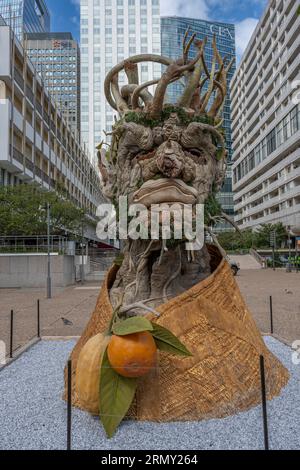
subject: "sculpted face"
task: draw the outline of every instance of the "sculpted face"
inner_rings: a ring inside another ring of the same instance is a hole
[[[220,128],[223,122],[222,113],[227,87],[227,75],[232,63],[226,64],[218,52],[215,39],[212,40],[213,60],[211,72],[207,67],[204,54],[206,39],[202,41],[197,40],[194,33],[188,40],[189,31],[186,32],[183,43],[183,56],[175,61],[169,58],[148,54],[136,55],[116,65],[107,75],[104,86],[106,98],[111,107],[119,112],[120,119],[112,128],[112,140],[109,152],[99,152],[99,163],[103,184],[102,190],[105,196],[118,206],[119,196],[128,197],[128,206],[138,202],[150,209],[152,205],[167,203],[171,205],[178,204],[180,209],[185,205],[204,204],[206,200],[220,189],[225,178],[227,153],[224,138]],[[160,78],[140,84],[138,64],[149,61],[162,64],[166,67]],[[168,85],[180,79],[184,90],[175,105],[166,103]],[[129,83],[119,87],[119,75],[121,71],[125,72]],[[193,60],[189,60],[189,51],[193,41],[197,52]],[[152,96],[148,88],[156,84],[155,92]]]
[[[139,203],[150,208],[152,204],[169,203],[191,204],[204,203],[213,189],[219,189],[223,182],[226,169],[226,152],[223,138],[219,131],[210,125],[197,122],[191,122],[187,125],[181,124],[177,114],[173,113],[162,126],[153,128],[131,122],[117,124],[114,133],[114,141],[111,147],[115,149],[115,154],[111,154],[111,159],[116,163],[114,167],[116,171],[110,171],[105,176],[102,167],[103,181],[103,192],[110,200],[116,200],[120,196],[128,196],[128,204]]]

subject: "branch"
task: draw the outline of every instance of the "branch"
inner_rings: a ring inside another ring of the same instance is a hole
[[[152,80],[144,83],[135,88],[134,92],[133,92],[131,100],[132,102],[132,108],[133,110],[139,107],[139,98],[141,97],[143,100],[145,104],[153,101],[153,99],[152,95],[148,92],[151,97],[151,99],[145,101],[143,95],[143,94],[145,90],[144,89],[156,84],[159,82],[159,79],[155,79],[157,80]]]
[[[203,41],[197,41],[196,46],[199,50],[200,58],[196,64],[193,72],[186,87],[184,92],[178,102],[178,106],[190,107],[193,96],[199,85],[200,80],[203,69],[203,62],[202,58],[204,49],[206,44],[206,37]]]
[[[184,65],[187,64],[188,60],[188,55],[192,44],[196,36],[196,33],[193,33],[187,44],[185,44],[183,54],[183,63]]]
[[[153,101],[153,97],[151,93],[147,90],[144,88],[146,88],[152,84],[154,84],[158,82],[158,80],[153,81],[140,85],[131,84],[123,86],[121,90],[121,93],[122,97],[128,101],[131,101],[130,105],[133,110],[139,107],[139,98],[141,98],[145,104],[151,103]],[[138,99],[136,99],[136,94],[138,94]]]
[[[130,61],[130,59],[126,61],[125,60],[124,69],[128,80],[128,84],[133,84],[138,85],[139,83],[139,77],[138,68],[137,64],[134,63]]]
[[[216,62],[217,58],[216,53],[216,40],[214,35],[213,42],[213,47],[214,51],[212,65],[211,72],[209,76],[210,83],[209,84],[208,89],[203,100],[203,102],[199,111],[200,112],[205,112],[205,110],[208,104],[209,100],[214,88],[214,81]]]
[[[114,78],[119,72],[123,70],[128,59],[118,64],[114,67],[111,70],[107,75],[104,84],[104,89],[106,98],[108,102],[113,109],[118,110],[117,105],[112,95],[112,91],[111,86]],[[137,64],[137,63],[150,61],[151,62],[159,63],[168,66],[174,61],[166,57],[153,54],[140,54],[130,58],[130,62],[133,64]]]
[[[194,60],[185,65],[180,65],[176,62],[171,63],[163,74],[157,86],[154,97],[153,102],[150,109],[150,116],[154,118],[158,118],[163,108],[165,94],[167,89],[168,85],[174,81],[178,80],[185,72],[191,70],[195,65],[198,61],[202,54],[199,52]]]
[[[142,309],[154,314],[158,317],[160,316],[160,313],[159,313],[154,309],[150,307],[145,305],[146,302],[148,302],[156,300],[160,300],[161,298],[156,298],[151,299],[148,299],[144,301],[137,302],[120,308],[119,313],[126,313],[134,309]]]
[[[121,116],[130,110],[125,100],[123,99],[119,89],[118,79],[118,75],[115,75],[112,80],[111,83],[111,91],[114,98],[117,110]]]
[[[223,248],[218,241],[217,237],[216,236],[209,227],[205,225],[204,227],[208,232],[212,238],[213,240],[213,241],[218,248],[220,252],[224,258],[227,258],[227,254],[225,250]]]

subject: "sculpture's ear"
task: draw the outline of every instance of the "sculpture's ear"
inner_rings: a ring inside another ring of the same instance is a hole
[[[128,148],[132,147],[141,150],[151,150],[154,145],[154,140],[151,128],[132,122],[122,124],[123,132],[123,136],[122,145]]]

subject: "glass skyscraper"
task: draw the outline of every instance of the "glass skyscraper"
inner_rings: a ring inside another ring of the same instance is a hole
[[[8,26],[10,26],[14,31],[19,40],[22,41],[25,33],[42,32],[50,32],[50,15],[44,0],[0,0],[0,14],[3,18]]]
[[[73,38],[71,33],[27,33],[25,37],[24,45],[27,51],[28,56],[34,64],[36,69],[42,77],[46,87],[56,101],[61,112],[72,129],[80,132],[80,53],[78,43]]]
[[[213,37],[215,36],[218,49],[221,55],[229,61],[236,56],[235,49],[235,28],[233,24],[205,21],[206,20],[178,17],[161,17],[161,49],[162,55],[176,59],[182,56],[182,46],[185,33],[188,27],[192,33],[196,33],[197,40],[207,38],[207,44],[205,50],[206,61],[209,68],[211,67],[213,55],[212,42]],[[233,216],[232,170],[231,168],[232,152],[231,125],[230,100],[230,82],[235,72],[236,66],[235,61],[228,75],[228,89],[223,112],[224,122],[224,126],[226,137],[226,144],[228,152],[228,169],[225,182],[222,190],[218,197],[222,205],[223,209],[228,215]],[[182,92],[182,86],[178,81],[168,87],[168,101],[175,103]],[[194,57],[197,53],[193,45],[189,56]]]

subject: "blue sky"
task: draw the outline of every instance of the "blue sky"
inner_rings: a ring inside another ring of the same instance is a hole
[[[218,21],[232,22],[236,24],[236,31],[237,51],[239,57],[245,48],[256,25],[259,18],[269,0],[161,0],[161,11],[162,15],[170,15],[187,16]],[[45,0],[51,12],[53,31],[71,31],[75,38],[79,39],[79,6],[80,0]]]

